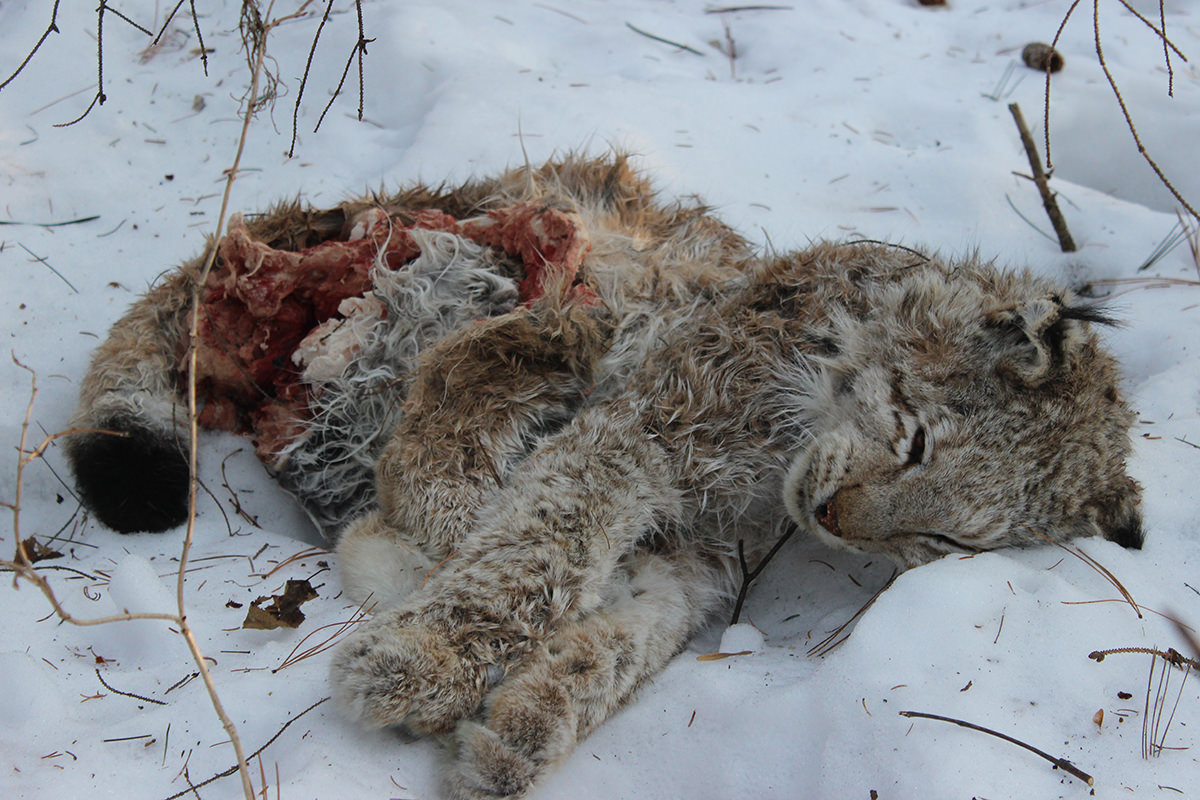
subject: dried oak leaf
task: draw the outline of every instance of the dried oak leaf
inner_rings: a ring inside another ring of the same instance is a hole
[[[27,557],[30,564],[57,558],[61,558],[63,554],[44,544],[37,542],[33,537],[29,537],[23,540],[24,552]],[[17,552],[13,560],[18,563],[22,563],[23,560],[20,545],[18,545]]]
[[[307,580],[288,580],[283,594],[257,598],[252,602],[242,627],[246,629],[270,630],[282,627],[297,628],[306,618],[300,608],[301,604],[318,596],[316,591]]]

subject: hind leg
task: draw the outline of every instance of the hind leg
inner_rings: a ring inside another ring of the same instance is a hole
[[[540,437],[569,422],[589,385],[593,364],[602,352],[606,331],[590,311],[557,308],[551,300],[533,310],[525,309],[463,327],[423,354],[399,420],[376,465],[376,485],[380,509],[360,517],[342,532],[337,549],[345,587],[358,600],[372,593],[382,609],[392,606],[423,583],[433,566],[455,553],[488,498],[499,489]]]
[[[376,466],[378,496],[386,522],[439,561],[453,551],[462,535],[472,527],[478,511],[543,437],[570,422],[589,388],[593,367],[607,345],[607,327],[589,310],[545,308],[521,310],[466,327],[423,355],[400,420]]]
[[[564,760],[581,740],[632,697],[640,685],[662,669],[683,646],[718,602],[719,578],[711,566],[691,552],[669,556],[637,555],[628,580],[608,606],[560,627],[523,665],[488,694],[483,722],[462,721],[456,730],[457,756],[449,778],[454,797],[461,799],[520,797],[544,774]]]

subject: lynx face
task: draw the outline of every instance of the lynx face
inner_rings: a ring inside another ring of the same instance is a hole
[[[806,414],[813,437],[810,447],[793,459],[785,485],[785,504],[798,524],[824,540],[862,551],[886,555],[902,567],[920,565],[952,552],[966,553],[1098,533],[1127,546],[1140,546],[1139,489],[1124,470],[1133,415],[1119,398],[1117,366],[1099,347],[1088,323],[1108,321],[1094,311],[1073,306],[1061,296],[1044,294],[1041,282],[1025,274],[986,281],[965,291],[936,278],[878,288],[868,317],[833,314],[831,323],[839,351],[821,363]]]

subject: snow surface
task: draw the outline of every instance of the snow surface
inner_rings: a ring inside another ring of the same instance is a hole
[[[311,132],[357,37],[352,3],[338,0],[312,64],[295,158],[286,158],[294,99],[318,17],[310,15],[275,30],[270,49],[282,80],[279,102],[252,129],[232,205],[251,210],[297,194],[320,206],[365,189],[480,175],[571,149],[629,148],[667,194],[699,194],[754,241],[784,250],[812,239],[867,236],[958,253],[972,251],[1078,283],[1131,277],[1175,224],[1173,205],[1140,160],[1093,54],[1090,4],[1082,4],[1062,39],[1067,68],[1055,80],[1052,130],[1059,191],[1080,252],[1066,255],[1016,213],[1049,231],[1033,185],[1012,173],[1029,169],[1005,103],[1019,100],[1031,125],[1041,119],[1042,80],[1017,62],[1024,43],[1053,37],[1068,0],[951,0],[948,9],[921,8],[914,0],[792,0],[791,9],[708,14],[700,0],[417,0],[364,2],[368,47],[365,122],[355,121],[352,82],[316,134]],[[1186,682],[1161,758],[1140,758],[1149,656],[1115,655],[1098,664],[1087,653],[1106,647],[1184,646],[1172,627],[1151,611],[1136,617],[1101,575],[1053,547],[947,559],[901,575],[828,656],[809,656],[810,648],[849,618],[889,579],[890,566],[795,540],[762,575],[743,614],[762,635],[730,634],[749,655],[697,661],[720,647],[722,625],[716,624],[542,785],[541,798],[882,798],[1077,798],[1090,789],[1032,754],[987,735],[897,713],[918,709],[998,729],[1074,762],[1095,777],[1097,797],[1171,797],[1199,792],[1200,680]],[[165,269],[196,252],[218,217],[222,174],[233,158],[244,73],[233,1],[198,3],[211,74],[203,75],[190,20],[179,18],[159,49],[110,14],[103,29],[106,103],[75,127],[55,128],[84,110],[96,82],[94,5],[63,2],[57,27],[23,74],[0,94],[0,218],[29,224],[99,217],[73,226],[0,226],[0,267],[7,283],[0,323],[9,350],[39,376],[32,437],[65,428],[90,352],[123,309]],[[40,593],[27,584],[4,587],[0,665],[0,797],[166,798],[231,765],[234,757],[198,679],[182,639],[160,621],[77,628],[56,623]],[[309,632],[350,617],[331,555],[307,551],[314,535],[291,501],[266,479],[244,440],[213,434],[202,442],[204,496],[186,591],[187,610],[248,751],[261,746],[289,719],[328,693],[326,654],[272,672]],[[1099,540],[1078,545],[1114,573],[1141,604],[1200,624],[1200,513],[1195,502],[1200,430],[1200,286],[1103,285],[1126,326],[1108,333],[1140,417],[1131,471],[1145,485],[1146,549],[1133,553]],[[21,532],[52,536],[75,572],[45,570],[67,608],[86,617],[139,608],[173,611],[179,534],[120,536],[80,519],[59,445],[25,474]],[[255,783],[281,798],[437,798],[439,745],[356,728],[325,703],[288,728],[254,763]],[[1150,149],[1193,202],[1200,201],[1200,72],[1175,58],[1172,100],[1159,40],[1113,0],[1099,2],[1106,55]],[[240,630],[247,602],[280,591],[286,578],[312,577],[320,593],[299,631]],[[0,498],[15,497],[15,449],[30,390],[28,373],[0,358],[0,441],[6,446]],[[0,79],[15,69],[49,22],[51,2],[0,2]],[[1168,28],[1184,53],[1200,54],[1200,3],[1175,0],[1166,4]],[[1185,245],[1178,247],[1141,276],[1199,277]],[[126,3],[120,9],[149,28],[174,4]],[[234,776],[200,789],[203,798],[241,797]],[[698,55],[638,35],[627,24],[699,50]],[[734,65],[711,44],[727,38],[738,48]],[[107,690],[107,685],[166,703],[162,706]],[[1156,2],[1133,3],[1157,19]]]

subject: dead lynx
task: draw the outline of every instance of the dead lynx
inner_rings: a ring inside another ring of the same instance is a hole
[[[1138,486],[1124,472],[1132,415],[1120,396],[1117,367],[1091,329],[1106,318],[1046,279],[875,243],[821,244],[783,256],[760,256],[701,207],[661,204],[622,157],[606,160],[569,159],[446,192],[421,187],[320,212],[287,207],[232,227],[206,285],[197,379],[206,398],[205,423],[253,431],[264,459],[326,529],[353,518],[337,544],[346,587],[360,598],[372,592],[380,608],[337,652],[331,678],[344,708],[368,725],[403,725],[421,734],[449,734],[457,746],[449,791],[462,798],[519,796],[669,661],[729,594],[735,544],[762,552],[791,524],[833,543],[888,556],[904,568],[952,554],[1098,534],[1134,548],[1141,544]],[[75,426],[123,430],[129,437],[74,436],[69,451],[82,494],[100,519],[119,530],[162,529],[180,521],[187,470],[176,441],[179,381],[198,259],[149,294],[116,325],[88,373]]]

